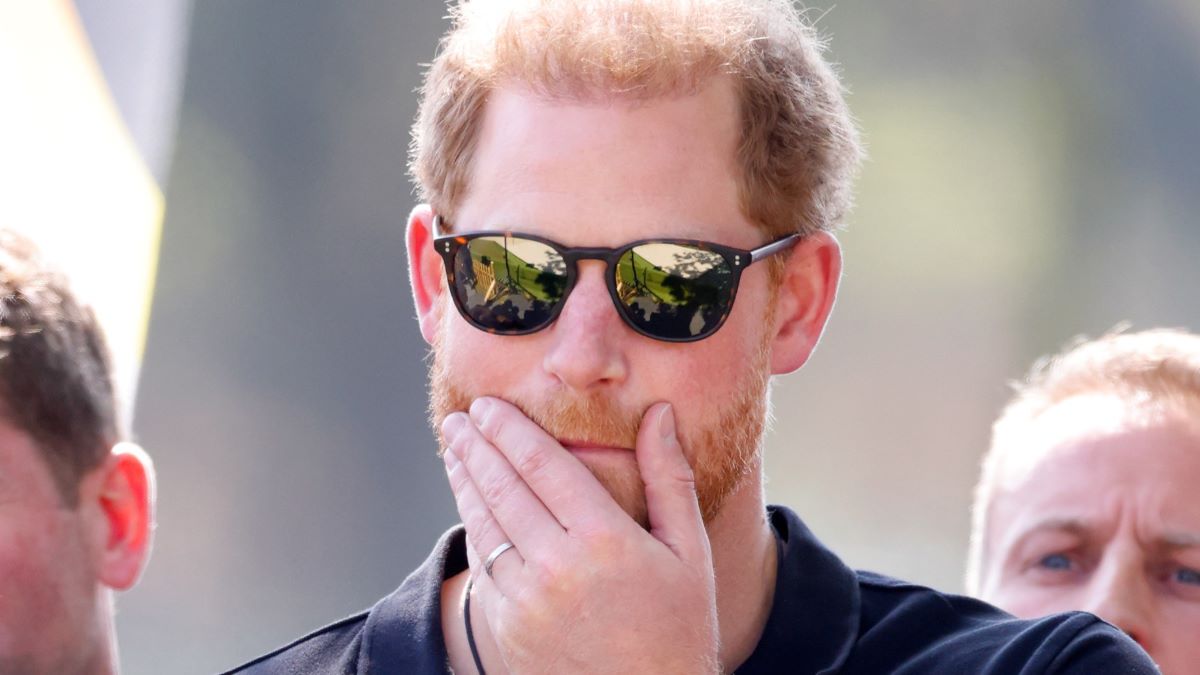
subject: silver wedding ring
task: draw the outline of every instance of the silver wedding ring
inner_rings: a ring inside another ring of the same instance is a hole
[[[484,563],[484,570],[489,578],[493,578],[493,567],[497,559],[504,553],[509,550],[514,548],[514,544],[510,542],[504,542],[498,546],[489,554]]]

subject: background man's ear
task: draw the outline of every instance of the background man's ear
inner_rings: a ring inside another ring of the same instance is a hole
[[[415,207],[409,216],[406,233],[406,242],[410,281],[422,336],[429,345],[433,343],[440,323],[443,304],[440,297],[445,288],[443,262],[433,249],[433,211],[427,203]]]
[[[834,304],[841,274],[842,264],[840,245],[832,233],[822,232],[804,238],[795,247],[788,258],[775,305],[775,334],[771,348],[771,369],[773,374],[791,373],[803,366],[816,348]]]
[[[85,500],[81,507],[89,510],[98,580],[113,589],[123,590],[135,585],[149,557],[155,520],[156,480],[152,462],[141,446],[123,441],[114,446],[105,462],[86,477],[81,489],[81,497]]]

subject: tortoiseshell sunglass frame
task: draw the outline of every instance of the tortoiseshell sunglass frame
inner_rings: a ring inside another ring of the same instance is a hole
[[[479,231],[464,234],[446,233],[447,224],[439,214],[433,221],[434,236],[433,246],[443,261],[454,304],[460,315],[472,326],[491,334],[516,336],[532,334],[547,328],[557,319],[578,278],[578,261],[590,259],[604,261],[607,267],[606,282],[610,296],[624,323],[639,334],[656,340],[681,343],[698,341],[714,335],[724,324],[732,310],[742,272],[751,265],[790,248],[804,237],[798,233],[787,235],[750,251],[701,240],[663,238],[638,240],[618,247],[569,247],[544,237],[508,230]],[[616,272],[618,262],[629,250],[650,244],[665,244],[683,246],[720,255],[729,268],[730,274],[726,297],[721,304],[721,313],[714,325],[700,334],[678,337],[655,334],[642,328],[629,315],[630,308],[621,300],[617,287]],[[527,240],[542,244],[558,253],[566,263],[566,280],[562,296],[554,302],[545,321],[527,329],[509,330],[483,325],[476,320],[463,305],[456,287],[455,259],[460,249],[473,240],[484,237]]]

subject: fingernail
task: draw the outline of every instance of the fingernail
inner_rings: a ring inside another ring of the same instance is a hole
[[[456,412],[444,417],[441,428],[443,437],[447,445],[451,444],[461,431],[466,423],[465,416],[460,412]]]
[[[486,398],[478,398],[471,404],[469,411],[471,419],[477,424],[480,424],[482,419],[492,406],[490,399]]]
[[[674,436],[675,430],[675,421],[673,411],[673,407],[668,403],[663,409],[660,414],[658,423],[660,435],[664,440],[669,440]]]

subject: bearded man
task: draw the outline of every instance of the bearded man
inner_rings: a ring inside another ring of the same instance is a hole
[[[370,611],[330,626],[247,666],[243,672],[428,673],[865,673],[1154,672],[1137,645],[1088,614],[1019,623],[986,605],[846,568],[787,508],[764,505],[761,452],[770,377],[800,369],[815,348],[833,304],[842,261],[832,230],[845,214],[861,150],[839,86],[815,36],[788,2],[546,0],[538,2],[463,2],[427,76],[414,136],[412,168],[425,201],[410,214],[407,235],[411,281],[422,334],[432,346],[432,415],[463,526],[446,533],[426,563]]]

